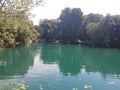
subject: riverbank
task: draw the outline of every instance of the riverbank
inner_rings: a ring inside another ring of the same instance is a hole
[[[111,48],[120,49],[120,45],[119,47],[111,46],[107,44],[108,45],[96,44],[95,44],[91,42],[73,42],[75,43],[70,42],[66,42],[54,41],[55,42],[47,41],[40,41],[38,42],[33,42],[29,44],[26,44],[27,46],[35,43],[42,44],[59,44],[57,45],[61,44],[66,45],[64,44],[68,45],[66,44],[72,45],[76,45],[89,47],[94,48]],[[19,45],[21,44],[18,45],[14,47],[10,47],[0,48],[0,52],[1,51],[7,48],[16,48],[16,47],[24,45],[24,44]]]
[[[36,43],[45,44],[67,44],[76,45],[80,45],[94,48],[113,48],[120,49],[120,46],[119,45],[115,46],[113,46],[108,44],[98,43],[100,44],[96,43],[87,41],[83,41],[85,42],[78,40],[80,41],[74,42],[66,41],[62,41],[56,40],[58,41],[41,41]]]
[[[0,51],[4,50],[6,48],[0,48]]]

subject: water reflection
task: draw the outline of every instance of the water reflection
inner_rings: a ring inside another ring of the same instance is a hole
[[[98,72],[102,74],[102,76],[106,77],[109,75],[119,78],[120,76],[120,69],[119,71],[120,65],[120,54],[119,56],[120,50],[112,49],[105,49],[91,48],[73,45],[58,45],[40,44],[34,44],[28,47],[26,46],[20,46],[16,48],[12,49],[11,48],[4,50],[0,52],[0,79],[6,79],[8,75],[9,77],[18,76],[24,76],[28,71],[30,67],[33,67],[35,61],[34,61],[36,54],[40,53],[40,60],[42,60],[42,62],[38,62],[44,64],[44,66],[47,65],[51,65],[53,64],[58,65],[58,68],[62,75],[67,76],[69,75],[74,76],[80,75],[80,74],[85,72],[89,74],[90,72],[94,72],[94,73]],[[37,68],[45,68],[40,66]]]
[[[22,46],[15,48],[11,48],[4,50],[0,52],[0,79],[12,78],[13,77],[18,76],[22,76],[27,73],[28,70],[31,65],[32,68],[35,53],[35,49],[31,46]]]
[[[41,48],[41,57],[43,61],[44,64],[48,63],[49,64],[56,63],[60,66],[59,67],[61,73],[62,71],[63,75],[79,75],[77,74],[81,73],[81,69],[85,68],[86,72],[100,72],[105,78],[108,75],[120,75],[120,69],[119,71],[120,65],[120,54],[119,56],[120,50],[112,49],[105,49],[91,48],[78,46],[72,45],[42,45]]]

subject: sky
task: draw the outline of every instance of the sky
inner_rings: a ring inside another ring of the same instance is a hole
[[[34,18],[32,18],[34,24],[38,24],[41,18],[42,19],[54,19],[58,18],[61,12],[65,7],[76,8],[81,8],[81,11],[82,9],[84,15],[91,13],[97,13],[102,14],[104,15],[109,14],[113,15],[120,14],[120,0],[44,0],[44,5],[42,6],[37,7],[32,10],[32,14],[34,14]]]

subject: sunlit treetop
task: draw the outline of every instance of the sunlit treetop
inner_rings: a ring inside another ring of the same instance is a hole
[[[38,6],[44,1],[42,0],[0,0],[0,11],[9,11],[13,12],[20,11],[28,12],[29,11],[34,7]]]

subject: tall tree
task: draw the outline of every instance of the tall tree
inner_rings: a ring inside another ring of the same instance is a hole
[[[83,41],[90,40],[91,39],[90,36],[88,35],[88,31],[90,35],[90,31],[91,31],[92,34],[94,32],[94,30],[90,30],[90,29],[95,28],[97,24],[96,23],[99,23],[103,17],[103,15],[100,14],[93,14],[93,13],[90,13],[91,14],[85,15],[83,16],[82,31],[81,31],[81,35],[80,36]],[[95,26],[95,27],[94,27]],[[88,30],[89,29],[89,30]]]
[[[110,29],[110,41],[111,41],[110,45],[113,47],[119,47],[120,49],[120,15],[115,15],[117,16],[112,16],[113,20],[112,25],[112,29]]]
[[[65,8],[62,12],[59,18],[60,22],[59,28],[61,32],[61,38],[64,42],[64,40],[69,42],[73,42],[77,40],[78,38],[79,40],[79,34],[78,33],[80,30],[80,28],[82,24],[82,17],[83,13],[80,8],[75,8],[71,9],[69,8]]]
[[[57,23],[58,25],[58,20],[56,19],[49,20],[45,19],[46,20],[41,21],[39,25],[39,28],[36,30],[41,34],[40,38],[43,40],[48,41],[46,42],[55,41],[57,38],[58,34]]]

